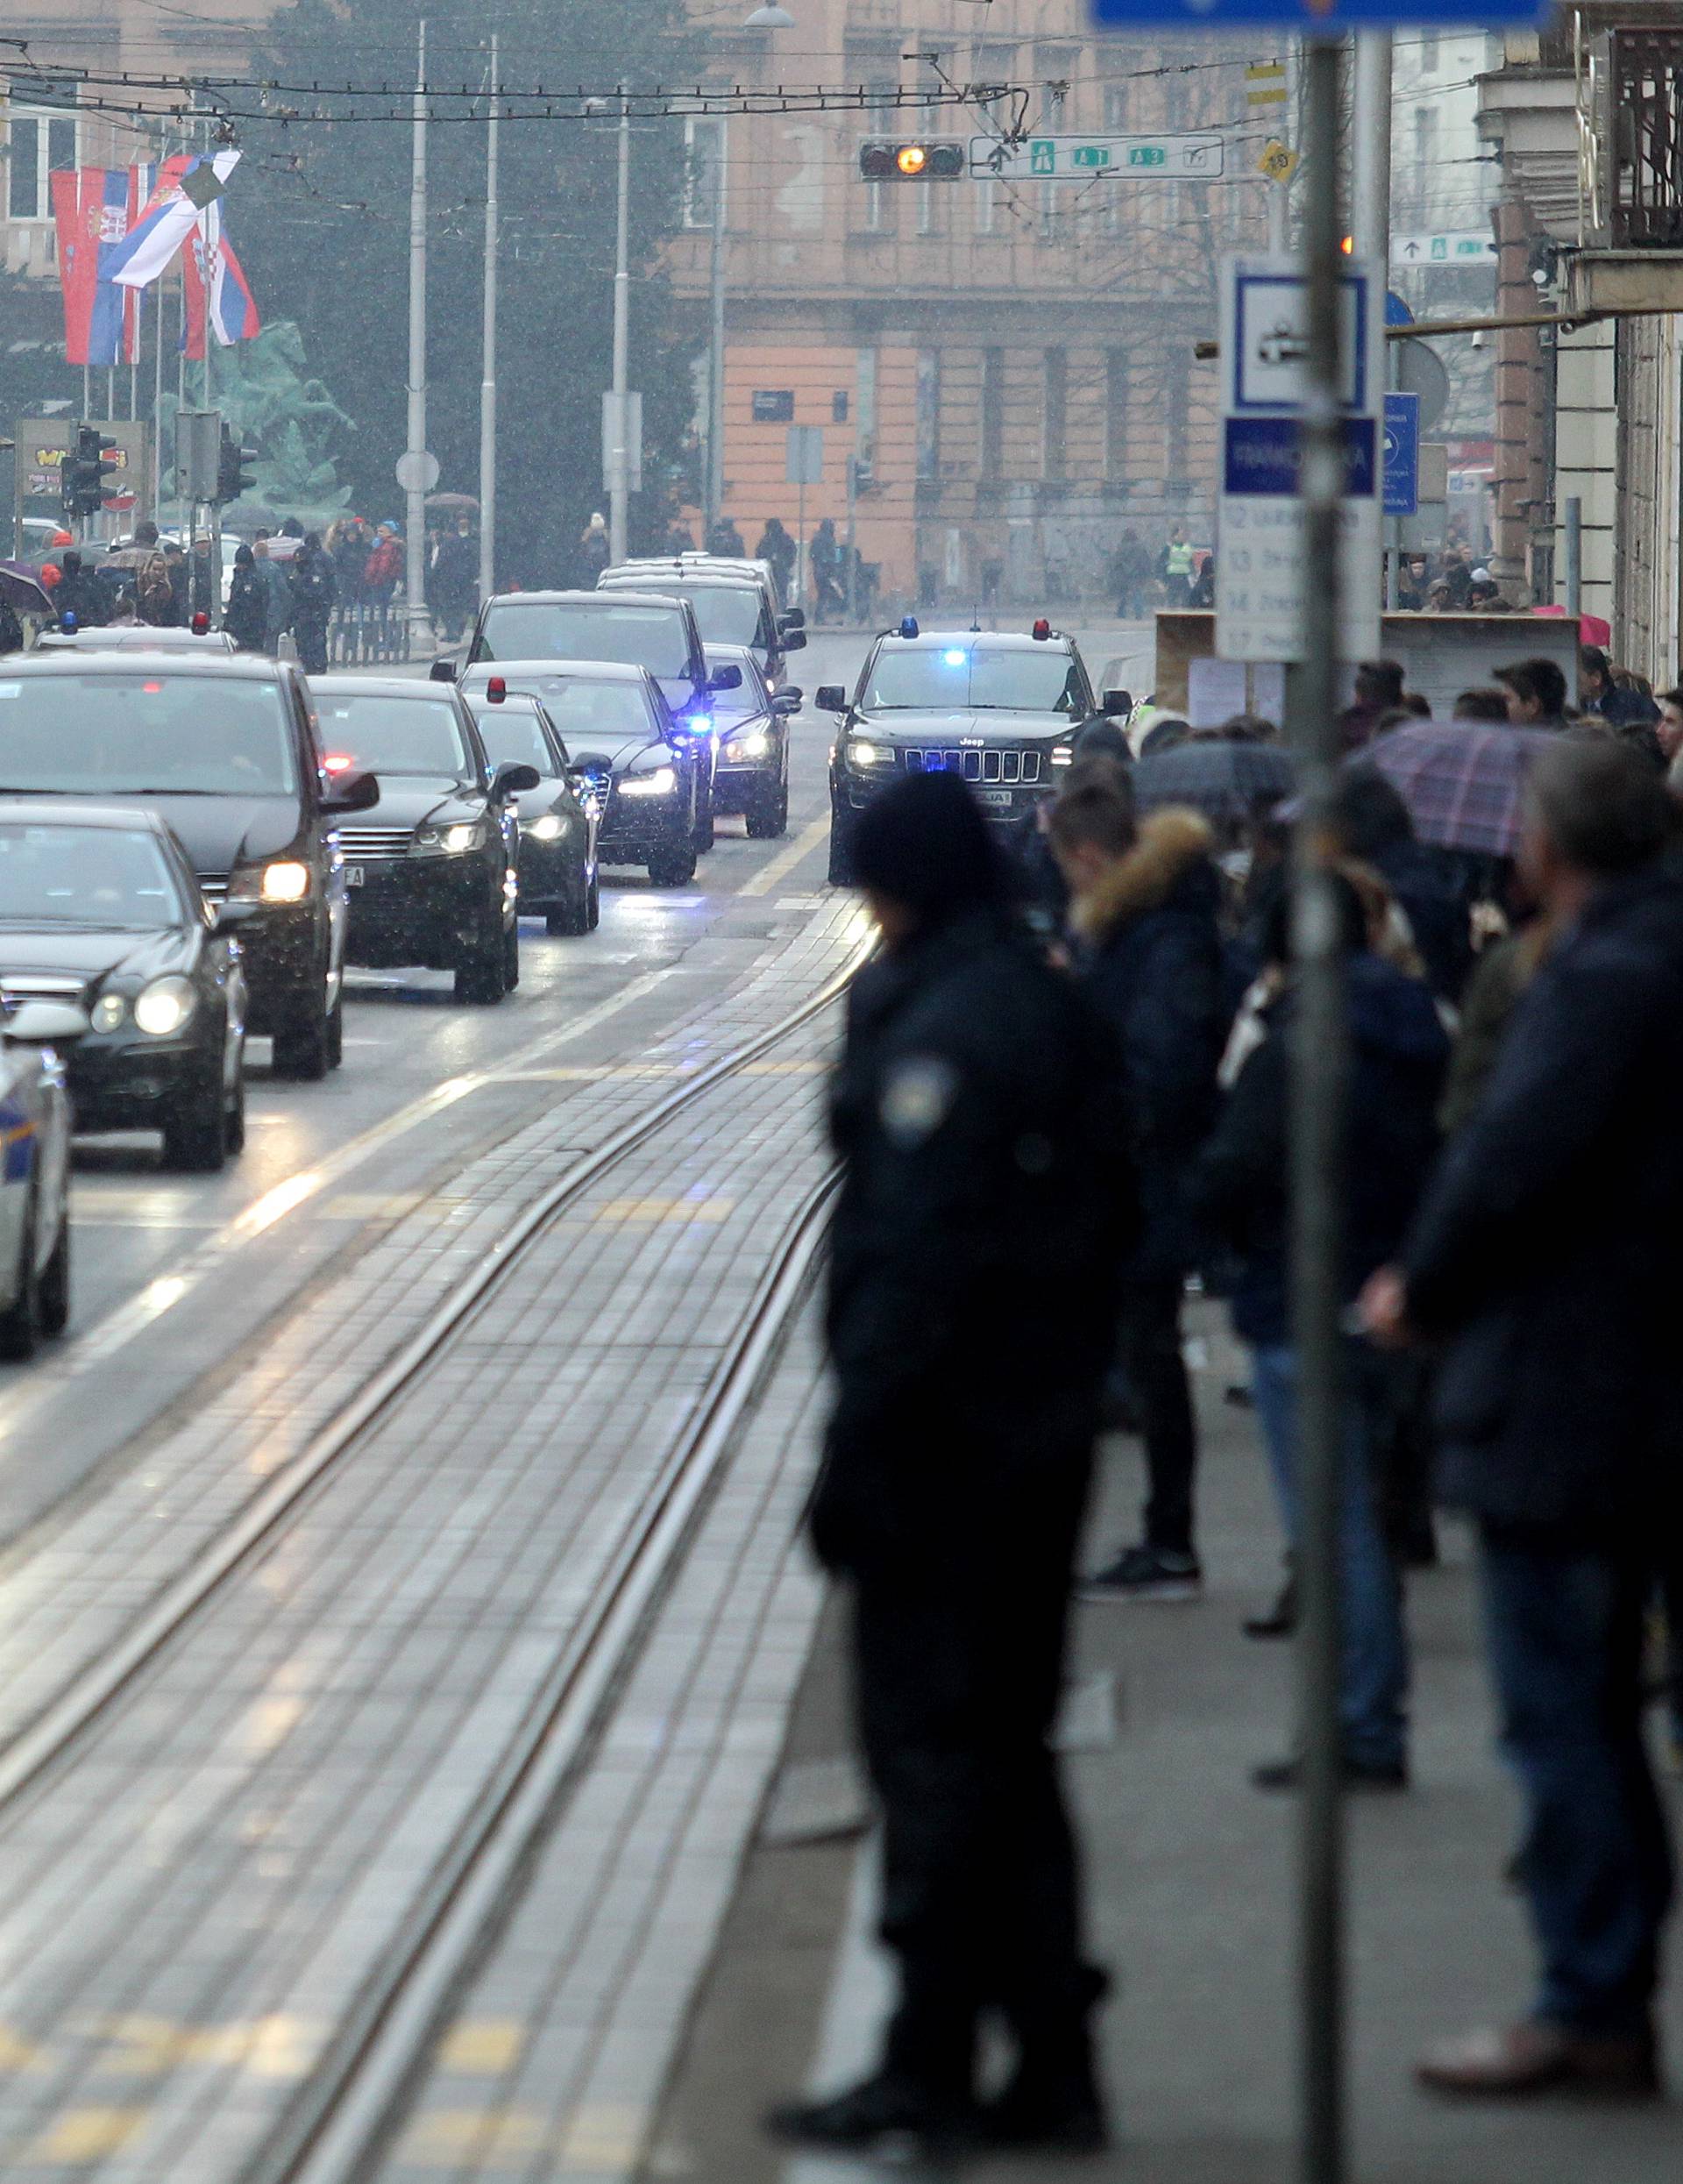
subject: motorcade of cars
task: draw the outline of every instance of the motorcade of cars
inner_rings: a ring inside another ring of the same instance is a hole
[[[342,1059],[346,891],[336,829],[378,802],[379,785],[364,771],[327,771],[308,686],[295,664],[251,655],[75,649],[0,660],[0,798],[50,796],[142,805],[164,820],[184,848],[207,901],[250,904],[239,933],[249,1033],[272,1038],[273,1068],[280,1076],[317,1080]]]
[[[82,1012],[89,1022],[68,1062],[68,1080],[77,1131],[160,1131],[167,1167],[213,1173],[244,1146],[246,987],[237,932],[257,911],[252,902],[208,905],[184,850],[160,815],[141,807],[20,799],[0,801],[0,990],[9,1008],[33,1000],[61,1002]]]
[[[72,1114],[64,1059],[89,1029],[86,1014],[66,1000],[21,998],[0,1021],[0,1357],[15,1362],[30,1357],[40,1335],[57,1336],[68,1322],[71,1300],[71,1241],[68,1199]]]
[[[515,660],[596,661],[646,667],[657,681],[671,713],[675,734],[697,746],[701,780],[693,843],[699,854],[711,847],[713,839],[713,784],[717,742],[711,702],[714,691],[694,609],[688,600],[652,591],[629,590],[608,595],[597,591],[539,592],[495,595],[481,606],[465,658],[468,666]],[[734,670],[725,668],[720,689],[735,687]]]
[[[538,785],[539,775],[529,763],[492,766],[468,705],[458,689],[408,679],[343,674],[316,677],[311,683],[330,770],[371,773],[380,786],[380,819],[340,829],[344,883],[351,903],[347,960],[373,968],[417,964],[453,972],[455,998],[468,1004],[495,1005],[519,983],[519,939],[517,913],[518,797]]]
[[[843,686],[821,686],[814,694],[817,708],[842,716],[830,760],[831,827],[828,878],[838,886],[852,882],[851,837],[857,815],[878,791],[905,772],[948,770],[969,782],[985,815],[1017,845],[1033,823],[1036,807],[1051,793],[1080,728],[1101,711],[1076,644],[1040,618],[1029,631],[922,630],[914,616],[876,637],[851,697]]]
[[[753,653],[772,690],[779,687],[785,676],[787,654],[806,647],[805,615],[800,609],[780,613],[771,580],[759,564],[678,558],[663,562],[642,561],[612,566],[597,577],[598,590],[618,592],[638,589],[683,597],[691,603],[710,660],[717,647],[746,647]]]
[[[742,813],[749,838],[770,840],[786,832],[788,808],[789,723],[803,701],[801,689],[788,686],[774,693],[768,685],[755,654],[746,646],[708,645],[707,658],[714,667],[734,659],[743,671],[740,687],[714,699],[720,743],[715,783],[715,807],[721,813]]]
[[[604,798],[597,791],[595,772],[573,769],[564,739],[539,699],[529,693],[508,690],[504,677],[492,673],[484,685],[464,690],[493,770],[505,765],[529,764],[538,773],[537,785],[518,797],[518,912],[543,916],[550,935],[578,935],[597,929],[600,906],[597,841]]]
[[[536,696],[563,738],[577,777],[601,803],[597,853],[602,864],[643,865],[656,886],[684,886],[694,876],[696,819],[706,761],[694,738],[679,735],[658,682],[648,668],[624,663],[536,659],[505,661],[468,668],[461,687],[473,699],[496,675],[508,690]]]

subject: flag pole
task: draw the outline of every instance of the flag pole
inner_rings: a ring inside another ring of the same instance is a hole
[[[417,75],[412,116],[408,397],[408,445],[405,461],[406,526],[406,621],[412,651],[423,644],[431,631],[425,595],[425,458],[427,437],[427,176],[426,21],[418,25]]]
[[[493,594],[495,566],[494,537],[496,509],[498,256],[499,242],[499,38],[494,30],[490,47],[491,97],[487,124],[482,369],[479,465],[479,593],[481,603]]]

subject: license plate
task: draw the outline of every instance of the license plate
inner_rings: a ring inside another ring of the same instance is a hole
[[[992,810],[1011,811],[1014,803],[1014,792],[1008,788],[994,788],[984,787],[975,792],[983,807]]]
[[[346,887],[359,887],[364,885],[365,875],[363,867],[359,864],[348,864],[344,867],[344,876]]]

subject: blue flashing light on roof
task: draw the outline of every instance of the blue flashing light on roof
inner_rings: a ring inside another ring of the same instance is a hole
[[[916,616],[908,615],[902,619],[898,632],[902,638],[914,639],[920,636],[920,627]]]
[[[73,635],[77,632],[79,626],[79,618],[75,610],[66,609],[59,617],[59,626],[63,634]]]
[[[948,666],[957,667],[964,665],[967,656],[962,648],[952,648],[946,651],[943,655],[943,661]]]

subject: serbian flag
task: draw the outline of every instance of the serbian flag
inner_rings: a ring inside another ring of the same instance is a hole
[[[130,359],[125,348],[126,315],[123,295],[112,286],[109,263],[129,233],[135,188],[131,169],[89,167],[53,172],[51,183],[66,319],[66,360],[74,365],[110,366]]]
[[[111,254],[108,277],[120,286],[139,289],[149,286],[161,275],[198,226],[202,210],[183,193],[181,178],[206,162],[203,154],[180,155],[165,162],[149,201],[137,223]],[[209,162],[218,179],[225,180],[238,163],[241,153],[232,149],[218,152]]]
[[[260,318],[244,272],[228,238],[219,199],[203,209],[182,260],[186,292],[182,348],[188,359],[202,359],[208,332],[224,348],[252,338],[260,331]]]

